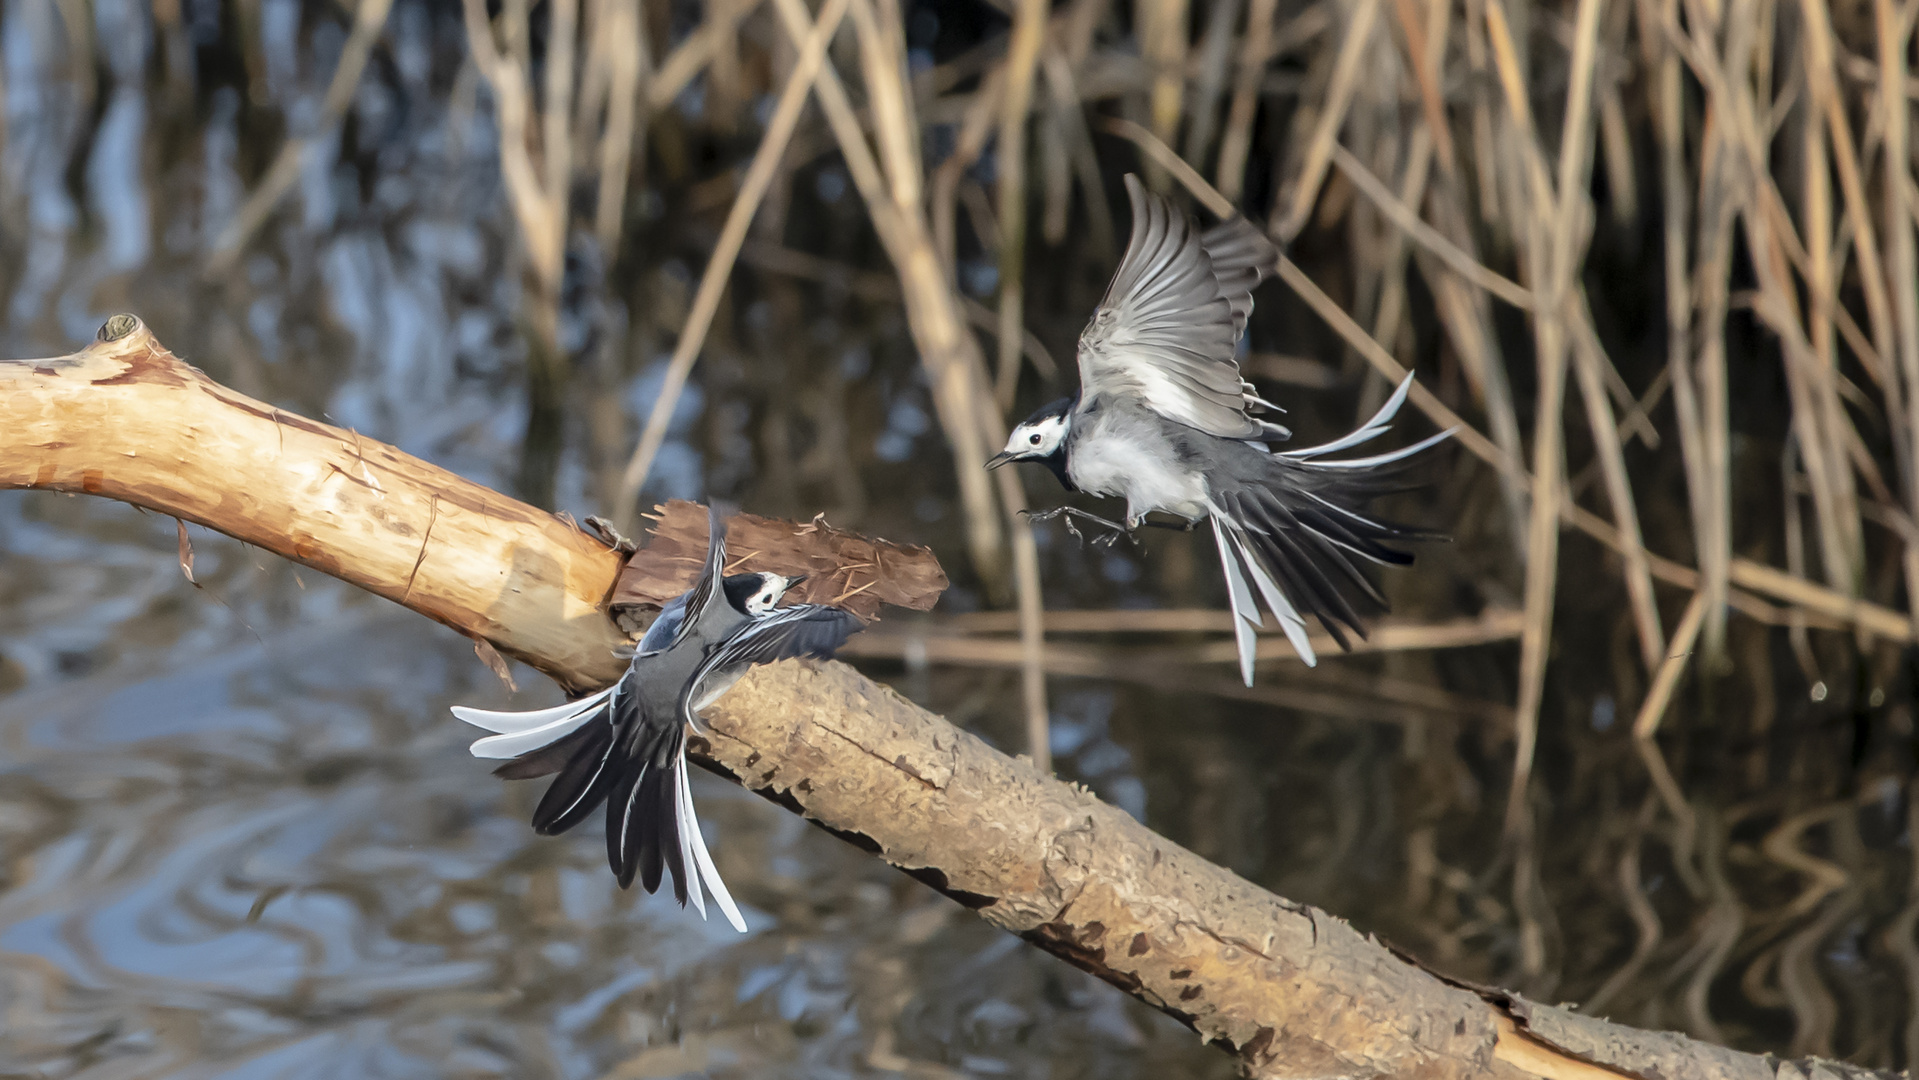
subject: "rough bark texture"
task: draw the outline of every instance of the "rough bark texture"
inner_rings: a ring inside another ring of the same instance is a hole
[[[479,639],[547,673],[573,692],[605,685],[622,670],[611,650],[626,641],[601,610],[622,563],[617,553],[567,522],[370,439],[254,401],[214,382],[167,351],[138,319],[123,315],[107,320],[95,342],[79,353],[52,359],[0,362],[0,485],[103,495],[195,522],[360,586]]]
[[[929,548],[869,538],[830,527],[822,515],[805,524],[740,512],[727,520],[728,573],[765,572],[807,576],[787,594],[791,601],[839,605],[869,622],[878,619],[882,603],[930,611],[949,581]],[[627,561],[609,604],[617,618],[627,606],[655,611],[694,584],[708,548],[708,521],[705,507],[683,500],[673,500],[654,508],[649,542]]]
[[[711,710],[712,736],[693,741],[702,762],[916,876],[997,925],[1187,1022],[1255,1077],[1498,1076],[1794,1079],[1859,1072],[1830,1062],[1778,1062],[1666,1034],[1641,1032],[1436,977],[1326,913],[1285,901],[1171,843],[1084,790],[1038,774],[843,665],[786,663],[757,670]],[[115,316],[94,345],[71,357],[0,363],[0,485],[101,494],[195,521],[384,595],[522,659],[575,689],[603,684],[619,671],[610,649],[622,639],[602,611],[619,567],[618,555],[565,522],[354,434],[287,414],[224,389],[173,357],[132,317]]]

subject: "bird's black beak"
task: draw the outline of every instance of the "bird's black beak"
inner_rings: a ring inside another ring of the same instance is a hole
[[[786,587],[790,589],[797,586],[807,579],[811,575],[804,573],[786,577]]]
[[[990,458],[985,464],[985,468],[989,470],[995,469],[1007,463],[1017,460],[1016,456],[1010,451],[1003,451]]]

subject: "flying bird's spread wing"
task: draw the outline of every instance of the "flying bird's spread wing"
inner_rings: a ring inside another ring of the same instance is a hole
[[[1286,428],[1251,416],[1253,410],[1276,409],[1242,379],[1233,356],[1253,306],[1252,290],[1277,267],[1278,249],[1252,224],[1238,216],[1203,232],[1168,200],[1149,192],[1131,174],[1124,178],[1133,209],[1133,227],[1128,249],[1101,305],[1082,334],[1078,351],[1083,403],[1103,394],[1132,395],[1160,416],[1222,438],[1245,439],[1285,438]]]
[[[730,686],[730,682],[718,686],[715,681],[731,674],[734,678],[745,666],[801,657],[827,659],[865,624],[857,616],[840,608],[809,604],[783,608],[748,624],[705,659],[680,695],[680,718],[697,729],[702,724],[697,710],[707,701]]]

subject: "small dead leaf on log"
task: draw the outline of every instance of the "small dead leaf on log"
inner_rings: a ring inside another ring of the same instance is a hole
[[[518,687],[506,661],[490,642],[483,638],[473,637],[475,654],[500,680],[510,693],[517,693]]]
[[[870,538],[828,526],[822,515],[803,523],[742,513],[727,520],[727,573],[764,572],[808,576],[787,595],[791,601],[837,605],[869,622],[877,620],[882,603],[920,610],[930,609],[947,586],[947,578],[930,549]],[[658,609],[693,586],[709,543],[705,507],[686,500],[673,500],[654,509],[649,543],[630,558],[617,581],[610,604],[616,619],[627,609]]]
[[[178,552],[179,564],[187,581],[196,588],[202,587],[195,578],[193,569],[194,559],[192,547],[184,520],[176,518],[176,523],[178,534]]]

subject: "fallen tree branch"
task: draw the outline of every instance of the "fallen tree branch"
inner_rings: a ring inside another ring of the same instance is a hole
[[[711,735],[691,741],[702,763],[930,884],[991,922],[1177,1017],[1238,1059],[1246,1076],[1550,1077],[1554,1080],[1847,1077],[1864,1071],[1828,1062],[1779,1062],[1664,1033],[1641,1032],[1438,977],[1326,913],[1279,898],[1171,843],[1081,788],[1041,775],[841,664],[786,663],[756,670],[708,712]],[[288,414],[225,389],[171,355],[132,316],[114,316],[94,344],[65,358],[0,362],[0,486],[98,494],[197,522],[378,593],[523,660],[577,691],[606,683],[620,670],[611,648],[623,640],[603,612],[621,557],[566,522],[356,434]]]

